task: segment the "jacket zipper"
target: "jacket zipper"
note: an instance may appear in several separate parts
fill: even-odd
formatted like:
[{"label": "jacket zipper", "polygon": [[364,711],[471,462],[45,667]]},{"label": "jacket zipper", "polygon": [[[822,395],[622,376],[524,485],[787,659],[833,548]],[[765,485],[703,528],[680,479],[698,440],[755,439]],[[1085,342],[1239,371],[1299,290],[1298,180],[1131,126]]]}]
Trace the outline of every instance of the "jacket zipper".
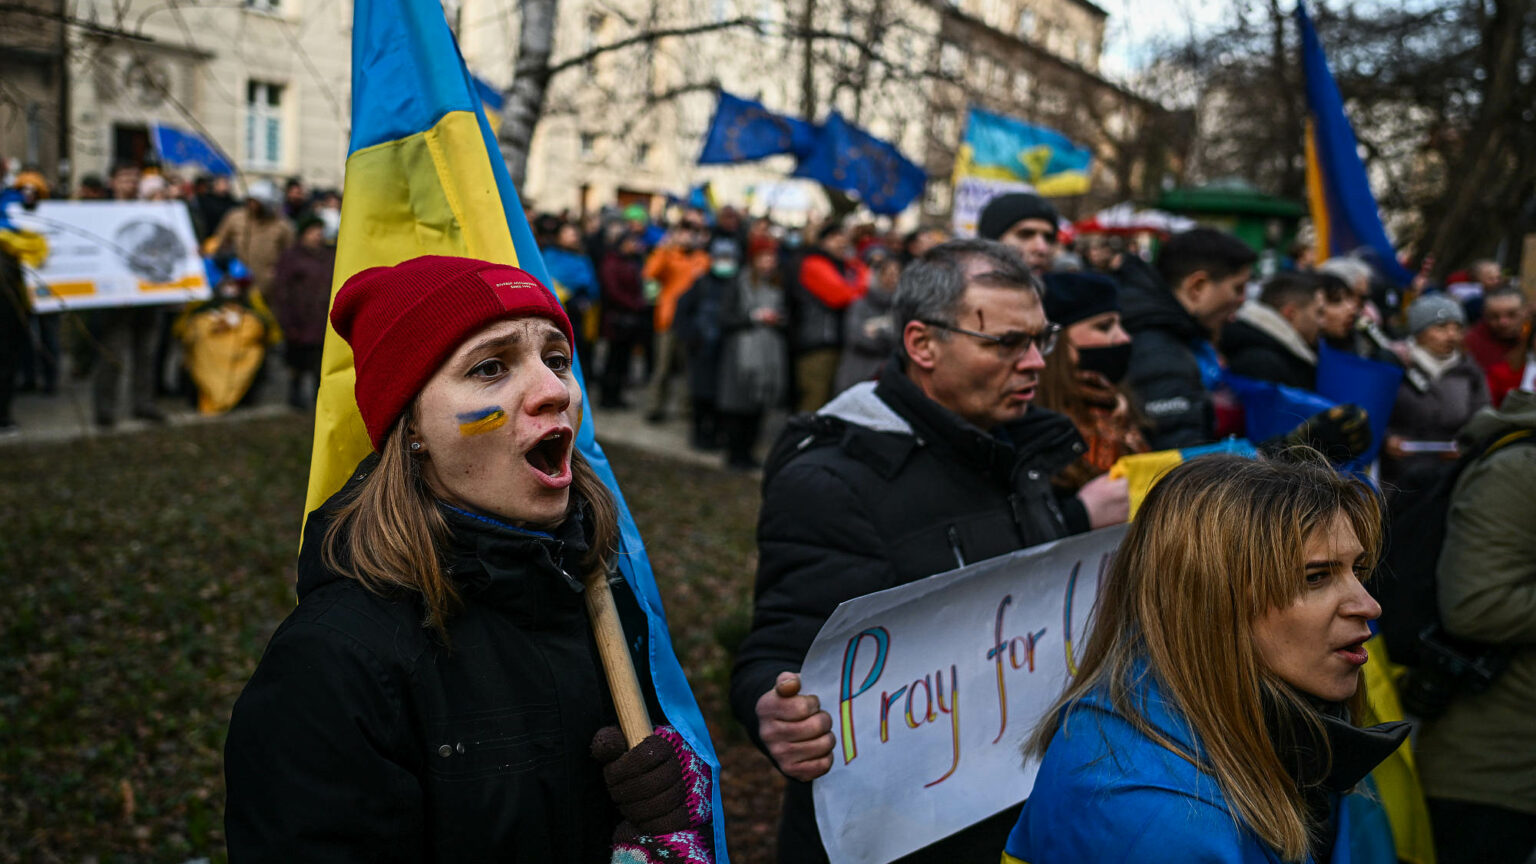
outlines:
[{"label": "jacket zipper", "polygon": [[947,535],[950,546],[956,562],[957,567],[964,568],[967,564],[961,549],[957,528],[953,525],[949,525],[947,529]]}]

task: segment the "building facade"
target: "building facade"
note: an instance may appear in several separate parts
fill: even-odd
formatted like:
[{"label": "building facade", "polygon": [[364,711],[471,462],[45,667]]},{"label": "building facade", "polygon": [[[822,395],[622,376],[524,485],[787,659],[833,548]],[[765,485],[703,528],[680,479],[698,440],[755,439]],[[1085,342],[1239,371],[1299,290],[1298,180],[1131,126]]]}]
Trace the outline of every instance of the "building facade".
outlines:
[{"label": "building facade", "polygon": [[0,10],[0,155],[7,163],[0,166],[0,175],[15,170],[35,168],[52,181],[58,177],[60,158],[64,151],[63,133],[67,100],[65,57],[64,0],[14,0]]},{"label": "building facade", "polygon": [[106,175],[117,162],[141,164],[156,158],[149,134],[150,124],[159,123],[198,133],[219,147],[236,165],[245,180],[301,176],[313,187],[340,187],[347,148],[350,106],[350,40],[352,5],[350,0],[247,0],[243,4],[213,5],[158,3],[147,0],[81,0],[69,34],[70,103],[68,136],[75,175]]}]

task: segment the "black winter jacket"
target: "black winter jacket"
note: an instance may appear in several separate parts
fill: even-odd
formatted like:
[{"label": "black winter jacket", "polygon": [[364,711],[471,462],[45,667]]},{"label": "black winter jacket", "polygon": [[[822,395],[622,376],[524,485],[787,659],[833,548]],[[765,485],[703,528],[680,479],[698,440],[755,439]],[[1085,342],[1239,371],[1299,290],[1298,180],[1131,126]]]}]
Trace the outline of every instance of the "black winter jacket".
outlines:
[{"label": "black winter jacket", "polygon": [[[840,602],[1089,529],[1086,512],[1076,497],[1064,497],[1049,484],[1050,476],[1079,458],[1086,447],[1071,420],[1036,407],[990,436],[927,398],[893,359],[883,368],[878,383],[856,384],[817,413],[818,435],[791,427],[775,448],[775,454],[813,439],[829,441],[825,446],[808,446],[777,469],[769,464],[758,528],[759,563],[752,630],[738,651],[731,684],[732,710],[761,748],[754,705],[783,671],[798,671],[817,632]],[[815,823],[809,783],[788,782],[779,841],[780,862],[826,861]],[[1017,812],[1003,814],[917,853],[913,861],[996,861]],[[820,694],[825,707],[834,694]]]},{"label": "black winter jacket", "polygon": [[1261,330],[1243,321],[1233,321],[1223,328],[1221,340],[1222,356],[1228,360],[1228,368],[1232,373],[1260,381],[1267,381],[1311,391],[1316,387],[1316,366],[1288,350],[1272,337]]},{"label": "black winter jacket", "polygon": [[1122,285],[1121,297],[1123,325],[1132,338],[1132,351],[1125,384],[1138,399],[1140,408],[1151,424],[1147,439],[1153,450],[1172,449],[1209,443],[1216,440],[1216,419],[1211,394],[1206,388],[1191,344],[1197,340],[1209,340],[1210,334],[1182,306],[1156,272],[1136,256],[1125,256],[1125,262],[1116,274]]},{"label": "black winter jacket", "polygon": [[[228,854],[232,862],[421,862],[426,861],[607,862],[619,817],[588,747],[597,728],[616,722],[577,583],[570,576],[587,547],[582,518],[572,517],[551,537],[444,507],[453,539],[444,563],[461,592],[465,607],[447,625],[450,648],[423,625],[423,606],[414,592],[382,597],[324,566],[320,550],[333,507],[346,490],[310,516],[299,564],[299,604],[276,632],[234,709],[225,752]],[[614,590],[645,692],[650,693],[643,614],[626,585]],[[351,484],[372,467],[366,459]]]}]

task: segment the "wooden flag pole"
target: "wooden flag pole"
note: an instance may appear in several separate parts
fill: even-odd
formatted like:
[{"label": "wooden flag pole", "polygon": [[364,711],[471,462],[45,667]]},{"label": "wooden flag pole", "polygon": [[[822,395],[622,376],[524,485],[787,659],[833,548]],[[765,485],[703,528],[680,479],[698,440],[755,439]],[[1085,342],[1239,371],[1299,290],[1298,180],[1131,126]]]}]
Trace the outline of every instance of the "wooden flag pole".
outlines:
[{"label": "wooden flag pole", "polygon": [[622,732],[629,747],[633,748],[654,731],[605,572],[600,569],[587,579],[585,594],[586,607]]}]

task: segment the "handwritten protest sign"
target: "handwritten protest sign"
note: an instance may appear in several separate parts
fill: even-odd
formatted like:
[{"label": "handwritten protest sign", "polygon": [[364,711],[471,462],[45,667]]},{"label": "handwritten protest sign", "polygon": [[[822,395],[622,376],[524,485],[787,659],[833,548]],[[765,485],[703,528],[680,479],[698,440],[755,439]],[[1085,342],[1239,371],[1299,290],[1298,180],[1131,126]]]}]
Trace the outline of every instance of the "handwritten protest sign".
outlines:
[{"label": "handwritten protest sign", "polygon": [[1065,687],[1086,642],[1086,627],[1102,579],[1127,528],[1122,525],[1032,548],[846,602],[835,611],[814,641],[802,670],[804,692],[815,693],[832,716],[836,741],[832,770],[813,784],[819,830],[832,862],[884,864],[1023,801],[1032,787],[1037,765],[1025,764],[1020,747],[1044,712]]},{"label": "handwritten protest sign", "polygon": [[48,242],[48,257],[40,268],[26,275],[33,311],[43,313],[86,308],[175,303],[209,298],[210,292],[185,203],[173,201],[116,202],[41,201],[33,212],[15,206],[8,212],[16,226],[42,234]]}]

